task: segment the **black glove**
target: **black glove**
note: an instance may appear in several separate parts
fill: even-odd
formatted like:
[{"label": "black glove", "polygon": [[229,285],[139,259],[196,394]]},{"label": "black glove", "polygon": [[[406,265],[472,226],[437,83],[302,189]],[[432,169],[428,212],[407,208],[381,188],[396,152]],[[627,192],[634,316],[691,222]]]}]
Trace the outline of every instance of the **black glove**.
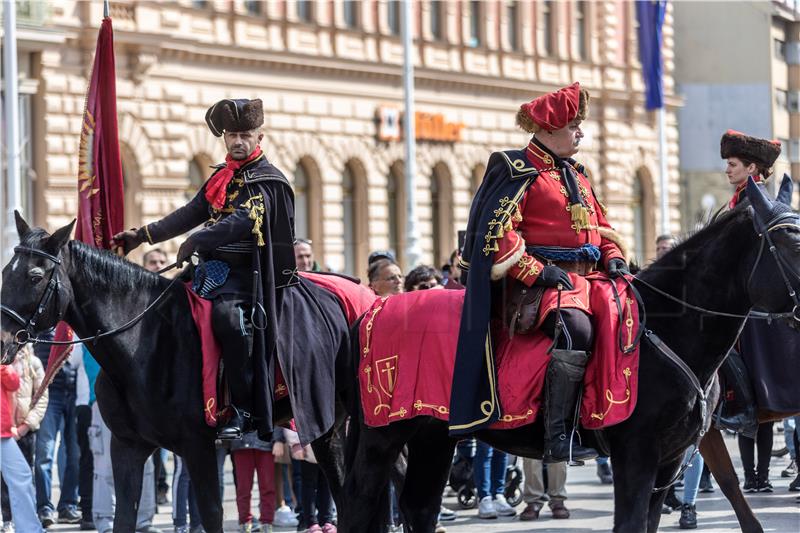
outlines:
[{"label": "black glove", "polygon": [[573,286],[568,274],[562,268],[552,265],[546,265],[535,281],[534,285],[549,287],[556,287],[560,284],[566,290],[572,290]]},{"label": "black glove", "polygon": [[608,273],[611,278],[616,278],[621,276],[630,274],[627,263],[623,259],[615,258],[609,261],[608,268]]},{"label": "black glove", "polygon": [[142,228],[137,229],[133,228],[114,235],[113,238],[123,249],[124,256],[126,255],[143,243],[146,239]]},{"label": "black glove", "polygon": [[176,267],[179,268],[181,267],[183,263],[189,261],[190,258],[195,249],[195,245],[191,240],[191,238],[187,239],[181,244],[177,253],[176,263]]}]

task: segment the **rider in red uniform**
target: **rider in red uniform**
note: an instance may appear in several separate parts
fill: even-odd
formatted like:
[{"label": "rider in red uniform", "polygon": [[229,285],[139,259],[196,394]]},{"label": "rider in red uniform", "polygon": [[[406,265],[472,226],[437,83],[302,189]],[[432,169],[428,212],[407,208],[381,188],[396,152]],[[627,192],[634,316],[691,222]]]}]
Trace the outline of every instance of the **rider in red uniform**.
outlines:
[{"label": "rider in red uniform", "polygon": [[[525,149],[494,153],[490,158],[485,177],[472,205],[461,267],[467,274],[467,296],[461,324],[451,405],[450,430],[455,434],[471,432],[496,420],[499,415],[493,366],[486,357],[493,357],[491,328],[488,323],[499,316],[498,302],[513,292],[526,291],[526,299],[535,317],[532,329],[541,329],[557,341],[547,373],[545,399],[545,462],[560,462],[570,458],[570,441],[576,405],[594,337],[589,298],[590,285],[584,276],[599,268],[614,276],[628,271],[620,240],[605,218],[605,209],[595,196],[586,169],[572,158],[578,151],[583,134],[581,124],[588,112],[589,93],[576,83],[522,105],[517,115],[517,125],[533,135]],[[593,449],[573,445],[572,459],[584,460],[597,456]],[[561,309],[562,328],[557,326],[557,307]]]}]

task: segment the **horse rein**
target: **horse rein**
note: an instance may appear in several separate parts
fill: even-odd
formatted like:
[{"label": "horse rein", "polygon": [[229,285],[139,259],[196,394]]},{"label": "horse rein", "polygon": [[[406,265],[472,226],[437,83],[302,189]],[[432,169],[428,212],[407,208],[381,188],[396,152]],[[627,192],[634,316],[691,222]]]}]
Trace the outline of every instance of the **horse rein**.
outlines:
[{"label": "horse rein", "polygon": [[[14,248],[14,253],[28,253],[46,258],[54,264],[47,286],[38,303],[36,310],[29,319],[25,319],[18,313],[4,304],[0,304],[0,310],[22,325],[22,328],[15,333],[13,342],[20,346],[27,344],[62,345],[71,345],[90,342],[94,343],[98,340],[127,330],[139,322],[145,315],[149,311],[158,304],[174,285],[178,278],[173,278],[169,285],[139,314],[119,327],[103,332],[98,331],[94,336],[88,338],[66,341],[45,340],[34,336],[34,329],[38,320],[45,311],[51,298],[55,294],[58,323],[62,318],[62,313],[60,309],[60,288],[61,284],[58,278],[58,267],[63,263],[59,257],[31,247],[18,246]],[[156,273],[160,274],[176,267],[178,263],[173,263]]]}]

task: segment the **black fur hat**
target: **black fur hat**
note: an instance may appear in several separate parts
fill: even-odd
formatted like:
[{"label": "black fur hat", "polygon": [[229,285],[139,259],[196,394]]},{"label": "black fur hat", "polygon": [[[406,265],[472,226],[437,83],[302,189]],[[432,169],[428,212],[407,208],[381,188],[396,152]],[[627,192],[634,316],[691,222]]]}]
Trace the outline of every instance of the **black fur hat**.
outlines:
[{"label": "black fur hat", "polygon": [[225,131],[236,132],[253,130],[263,125],[264,119],[262,101],[258,99],[251,100],[245,99],[224,99],[211,106],[206,113],[205,119],[209,128],[214,136],[221,137]]},{"label": "black fur hat", "polygon": [[781,153],[781,144],[777,141],[772,141],[749,136],[734,130],[729,130],[721,137],[721,158],[726,159],[731,157],[735,157],[753,162],[757,165],[769,169]]}]

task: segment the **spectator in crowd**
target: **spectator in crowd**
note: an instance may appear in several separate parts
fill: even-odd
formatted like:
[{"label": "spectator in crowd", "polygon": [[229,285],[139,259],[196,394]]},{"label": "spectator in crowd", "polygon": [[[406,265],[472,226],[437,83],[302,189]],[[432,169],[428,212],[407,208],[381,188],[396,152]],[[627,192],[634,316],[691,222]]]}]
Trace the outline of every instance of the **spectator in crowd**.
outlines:
[{"label": "spectator in crowd", "polygon": [[143,265],[145,269],[151,272],[158,272],[167,266],[168,259],[166,254],[161,248],[153,248],[145,253],[142,260]]},{"label": "spectator in crowd", "polygon": [[464,289],[465,287],[461,283],[461,274],[462,272],[460,263],[461,259],[460,250],[454,250],[450,256],[449,267],[449,274],[444,285],[444,289]]},{"label": "spectator in crowd", "polygon": [[610,465],[608,456],[598,456],[596,460],[597,467],[596,468],[596,473],[599,479],[602,484],[613,484],[613,476]]},{"label": "spectator in crowd", "polygon": [[29,464],[17,443],[20,438],[15,420],[15,396],[20,387],[20,377],[14,365],[0,365],[0,470],[7,487],[10,505],[16,531],[23,533],[33,533],[42,531],[42,526],[37,516],[32,472]]},{"label": "spectator in crowd", "polygon": [[795,445],[795,439],[796,431],[798,431],[798,421],[800,421],[800,416],[797,416],[784,419],[783,424],[785,445],[789,456],[789,463],[785,469],[781,471],[781,478],[788,478],[798,475],[797,460],[797,449]]},{"label": "spectator in crowd", "polygon": [[657,260],[664,256],[668,252],[674,248],[676,244],[676,239],[672,235],[664,234],[657,237],[656,242],[656,260]]},{"label": "spectator in crowd", "polygon": [[[545,465],[541,460],[524,458],[523,467],[525,482],[523,488],[523,501],[527,504],[520,516],[520,521],[530,521],[538,519],[541,510],[548,501],[554,519],[566,519],[570,517],[570,513],[564,503],[567,498],[566,488],[567,470],[567,462],[552,463]],[[545,468],[546,470],[546,484],[545,481]]]},{"label": "spectator in crowd", "polygon": [[[178,455],[174,455],[174,474],[172,486],[172,495],[173,505],[172,516],[174,533],[199,533],[203,531],[199,510],[193,492],[191,481],[188,470],[184,462]],[[187,522],[187,511],[190,519]]]},{"label": "spectator in crowd", "polygon": [[[19,377],[19,388],[14,395],[15,403],[13,411],[13,420],[17,434],[16,438],[18,446],[29,466],[33,475],[36,434],[45,413],[48,401],[48,393],[46,389],[35,406],[31,409],[31,399],[42,386],[44,377],[44,370],[40,360],[34,356],[31,345],[25,345],[19,349],[13,365],[14,369]],[[3,526],[0,530],[4,533],[13,530],[13,514],[11,510],[8,488],[4,480],[0,492],[0,505],[2,509]]]},{"label": "spectator in crowd", "polygon": [[80,530],[95,530],[93,516],[94,455],[89,441],[89,434],[92,423],[92,411],[91,406],[94,401],[94,392],[93,385],[100,369],[98,364],[90,354],[80,345],[76,345],[72,350],[69,361],[76,369],[76,430],[79,449],[79,488],[81,515]]},{"label": "spectator in crowd", "polygon": [[682,503],[681,508],[681,515],[679,519],[679,527],[682,529],[697,529],[696,499],[704,466],[704,461],[699,452],[692,457],[695,448],[692,445],[686,452],[684,461],[691,461],[684,474],[684,486]]},{"label": "spectator in crowd", "polygon": [[[48,389],[49,395],[48,405],[37,436],[35,460],[35,484],[37,499],[37,507],[42,526],[49,527],[56,522],[55,509],[51,501],[52,473],[53,460],[56,453],[56,442],[60,433],[60,444],[65,450],[64,469],[59,468],[60,482],[60,496],[57,506],[59,523],[78,524],[81,520],[81,516],[77,509],[78,495],[79,450],[77,441],[75,408],[76,404],[76,370],[68,360],[56,374]],[[34,351],[45,369],[51,353],[50,344],[35,344]],[[62,348],[55,346],[52,352],[59,353]],[[47,341],[53,336],[43,335]]]},{"label": "spectator in crowd", "polygon": [[442,276],[439,271],[432,267],[427,265],[419,265],[410,271],[405,278],[404,288],[404,292],[410,292],[418,290],[437,289],[443,289],[442,280]]},{"label": "spectator in crowd", "polygon": [[311,240],[301,238],[297,238],[294,242],[295,259],[298,271],[312,271],[316,272],[320,271],[320,267],[315,260]]},{"label": "spectator in crowd", "polygon": [[369,287],[379,296],[383,297],[401,293],[403,290],[403,275],[398,265],[388,258],[380,258],[369,263],[368,272]]},{"label": "spectator in crowd", "polygon": [[508,457],[506,453],[496,449],[478,440],[473,466],[473,472],[479,503],[478,518],[493,519],[499,516],[516,516],[516,511],[507,503],[504,493]]},{"label": "spectator in crowd", "polygon": [[236,496],[240,533],[249,533],[253,531],[253,516],[251,510],[251,498],[254,474],[258,475],[260,524],[260,533],[272,533],[272,528],[275,512],[275,500],[276,494],[274,481],[274,460],[272,452],[272,442],[266,442],[258,439],[256,432],[249,432],[244,434],[242,439],[231,442],[232,459],[236,475]]},{"label": "spectator in crowd", "polygon": [[[745,479],[743,487],[743,491],[747,493],[758,492],[773,492],[773,487],[768,477],[773,441],[773,421],[764,423],[759,423],[755,439],[748,437],[743,434],[738,434],[738,445],[743,466]],[[756,464],[756,446],[758,450]]]},{"label": "spectator in crowd", "polygon": [[277,459],[289,452],[294,459],[302,460],[301,511],[299,519],[298,531],[306,531],[306,533],[336,533],[337,529],[333,522],[333,500],[327,480],[317,464],[310,446],[302,446],[295,432],[285,428],[275,430],[272,453]]}]

